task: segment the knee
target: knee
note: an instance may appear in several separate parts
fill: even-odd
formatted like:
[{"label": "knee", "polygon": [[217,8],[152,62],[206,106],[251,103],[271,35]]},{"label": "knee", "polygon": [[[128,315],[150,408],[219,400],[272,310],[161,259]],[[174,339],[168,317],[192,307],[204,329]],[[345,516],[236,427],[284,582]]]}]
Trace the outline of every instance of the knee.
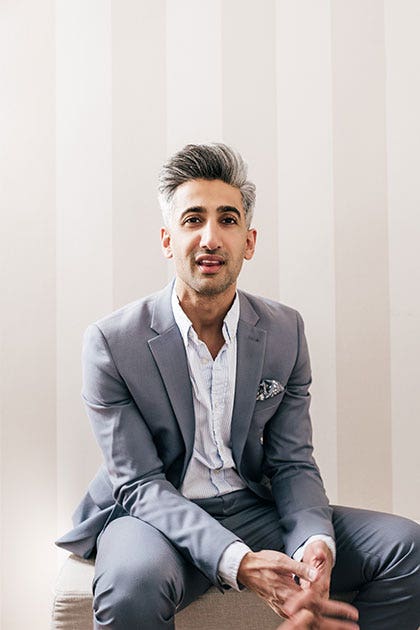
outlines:
[{"label": "knee", "polygon": [[399,575],[404,576],[418,582],[420,581],[420,525],[408,519],[398,517],[398,526],[389,555],[390,564],[397,569]]},{"label": "knee", "polygon": [[407,521],[407,525],[404,531],[404,535],[405,545],[407,550],[407,554],[410,558],[414,568],[416,569],[417,577],[420,580],[420,525],[412,521]]},{"label": "knee", "polygon": [[406,555],[419,560],[420,548],[420,525],[408,519],[401,518],[399,524],[399,536],[402,552]]},{"label": "knee", "polygon": [[95,620],[99,626],[109,627],[115,630],[132,628],[155,629],[166,623],[174,616],[176,606],[175,591],[163,567],[159,567],[155,562],[143,563],[140,568],[136,562],[127,565],[110,568],[103,572],[98,572],[93,583],[93,608]]}]

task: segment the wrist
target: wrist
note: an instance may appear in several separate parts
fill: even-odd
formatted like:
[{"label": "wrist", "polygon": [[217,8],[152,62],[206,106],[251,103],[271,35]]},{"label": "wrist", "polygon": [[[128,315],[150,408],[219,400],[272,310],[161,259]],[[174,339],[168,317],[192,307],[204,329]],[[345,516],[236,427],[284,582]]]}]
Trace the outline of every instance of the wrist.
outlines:
[{"label": "wrist", "polygon": [[245,555],[247,555],[250,551],[249,547],[239,540],[234,542],[226,548],[220,559],[218,567],[218,576],[224,584],[228,585],[236,590],[240,590],[238,574],[240,565]]}]

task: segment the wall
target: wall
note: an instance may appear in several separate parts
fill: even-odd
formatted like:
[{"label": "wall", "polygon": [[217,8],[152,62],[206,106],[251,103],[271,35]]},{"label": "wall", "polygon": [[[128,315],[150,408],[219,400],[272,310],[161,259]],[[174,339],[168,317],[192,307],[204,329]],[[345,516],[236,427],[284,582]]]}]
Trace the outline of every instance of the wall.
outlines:
[{"label": "wall", "polygon": [[[63,554],[55,551],[51,541],[70,526],[70,515],[101,458],[80,401],[80,344],[86,324],[127,302],[163,286],[172,273],[160,253],[158,236],[160,220],[155,194],[156,173],[166,156],[188,141],[224,140],[245,155],[258,190],[255,224],[259,231],[257,257],[245,266],[240,286],[296,306],[305,318],[313,365],[313,418],[316,452],[331,501],[395,511],[420,521],[419,499],[417,361],[420,349],[420,264],[416,254],[420,193],[416,160],[420,147],[420,79],[418,74],[420,9],[416,0],[315,0],[140,0],[56,0],[0,3],[1,125],[1,330],[0,397],[1,429],[1,530],[2,628],[48,628],[52,585]],[[26,606],[16,606],[24,591]]]}]

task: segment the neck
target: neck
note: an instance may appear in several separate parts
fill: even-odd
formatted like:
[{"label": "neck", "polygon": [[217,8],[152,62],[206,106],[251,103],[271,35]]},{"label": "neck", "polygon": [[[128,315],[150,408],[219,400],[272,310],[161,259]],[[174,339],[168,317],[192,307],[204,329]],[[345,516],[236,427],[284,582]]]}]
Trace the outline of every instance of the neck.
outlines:
[{"label": "neck", "polygon": [[212,354],[214,354],[214,349],[220,349],[224,342],[222,332],[222,327],[224,319],[234,300],[236,291],[236,284],[229,287],[226,291],[221,294],[208,296],[200,294],[192,290],[177,279],[175,286],[176,291],[181,307],[190,320],[199,338],[207,344]]}]

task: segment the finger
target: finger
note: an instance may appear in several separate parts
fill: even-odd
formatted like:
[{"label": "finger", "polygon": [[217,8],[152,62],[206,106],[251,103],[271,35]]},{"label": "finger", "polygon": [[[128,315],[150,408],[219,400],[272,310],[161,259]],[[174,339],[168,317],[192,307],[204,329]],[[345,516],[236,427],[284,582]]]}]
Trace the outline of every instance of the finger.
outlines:
[{"label": "finger", "polygon": [[353,621],[358,621],[358,612],[356,608],[346,603],[333,600],[323,599],[313,590],[305,591],[293,596],[285,603],[284,608],[287,615],[291,617],[303,608],[308,609],[319,615],[327,615],[331,617],[339,617]]},{"label": "finger", "polygon": [[329,585],[329,581],[325,582],[322,580],[318,580],[313,583],[310,583],[305,580],[299,580],[299,585],[302,591],[306,591],[310,590],[315,591],[320,597],[325,599],[329,599],[330,593]]},{"label": "finger", "polygon": [[300,581],[299,579],[299,585],[302,589],[303,590],[309,590],[310,586],[311,588],[311,583],[306,580],[301,579]]},{"label": "finger", "polygon": [[358,621],[358,613],[357,609],[353,606],[347,603],[328,599],[322,599],[319,605],[319,610],[321,614],[336,618],[338,617],[349,620],[354,621]]},{"label": "finger", "polygon": [[286,556],[278,559],[276,562],[277,569],[281,572],[286,571],[310,582],[314,582],[318,576],[318,572],[315,568],[304,562],[298,562]]},{"label": "finger", "polygon": [[311,612],[305,609],[304,609],[295,614],[293,618],[288,620],[276,630],[316,630],[314,629],[323,630],[359,630],[359,626],[355,623],[343,621],[332,620],[318,617]]},{"label": "finger", "polygon": [[327,566],[332,567],[333,561],[333,556],[331,551],[326,544],[322,541],[315,541],[309,545],[305,550],[303,557],[303,561],[317,568]]},{"label": "finger", "polygon": [[321,569],[318,574],[318,578],[312,583],[308,582],[305,580],[299,580],[299,584],[303,591],[308,589],[315,590],[320,596],[329,599],[330,583],[330,576],[329,572],[322,571]]},{"label": "finger", "polygon": [[285,622],[278,630],[311,630],[314,626],[315,617],[313,613],[307,610],[303,609],[296,614],[293,618]]},{"label": "finger", "polygon": [[297,613],[302,609],[314,609],[314,602],[319,598],[314,592],[310,591],[302,591],[288,599],[283,608],[287,616],[291,617]]},{"label": "finger", "polygon": [[349,620],[341,620],[333,619],[335,620],[325,618],[321,618],[318,625],[312,626],[320,629],[318,630],[359,630],[359,625]]}]

